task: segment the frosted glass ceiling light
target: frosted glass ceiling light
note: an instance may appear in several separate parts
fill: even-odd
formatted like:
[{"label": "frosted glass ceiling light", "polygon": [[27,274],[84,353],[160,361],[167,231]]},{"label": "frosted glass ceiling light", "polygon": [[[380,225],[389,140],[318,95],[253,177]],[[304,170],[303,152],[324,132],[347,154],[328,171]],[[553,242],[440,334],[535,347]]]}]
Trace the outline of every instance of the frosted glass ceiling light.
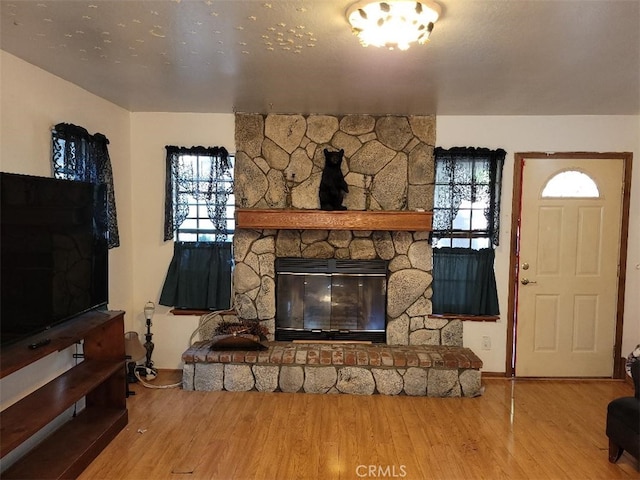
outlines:
[{"label": "frosted glass ceiling light", "polygon": [[391,49],[407,50],[411,43],[423,44],[427,42],[441,11],[440,5],[430,0],[415,1],[401,0],[389,0],[385,1],[363,0],[352,5],[347,11],[346,16],[352,27],[353,33],[357,35],[362,45],[367,46],[371,45],[379,47],[384,46]]}]

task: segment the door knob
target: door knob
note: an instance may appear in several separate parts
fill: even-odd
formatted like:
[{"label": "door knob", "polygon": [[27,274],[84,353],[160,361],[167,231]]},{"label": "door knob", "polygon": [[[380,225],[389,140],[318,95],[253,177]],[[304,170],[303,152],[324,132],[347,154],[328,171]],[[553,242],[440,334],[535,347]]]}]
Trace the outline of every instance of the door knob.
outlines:
[{"label": "door knob", "polygon": [[533,281],[526,278],[522,278],[521,283],[521,284],[525,285],[530,284],[534,284],[538,282],[534,281]]}]

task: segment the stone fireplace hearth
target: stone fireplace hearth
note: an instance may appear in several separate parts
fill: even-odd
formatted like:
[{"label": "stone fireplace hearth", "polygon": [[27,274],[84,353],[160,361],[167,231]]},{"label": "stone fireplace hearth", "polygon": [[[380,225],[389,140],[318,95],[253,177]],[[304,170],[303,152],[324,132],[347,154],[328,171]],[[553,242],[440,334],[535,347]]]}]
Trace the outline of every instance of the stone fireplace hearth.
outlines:
[{"label": "stone fireplace hearth", "polygon": [[300,392],[320,394],[399,395],[441,397],[474,397],[482,394],[480,369],[483,363],[469,348],[425,345],[401,346],[353,344],[331,344],[272,342],[266,351],[212,351],[208,342],[198,342],[183,354],[183,389],[199,391],[250,391],[295,393]]}]

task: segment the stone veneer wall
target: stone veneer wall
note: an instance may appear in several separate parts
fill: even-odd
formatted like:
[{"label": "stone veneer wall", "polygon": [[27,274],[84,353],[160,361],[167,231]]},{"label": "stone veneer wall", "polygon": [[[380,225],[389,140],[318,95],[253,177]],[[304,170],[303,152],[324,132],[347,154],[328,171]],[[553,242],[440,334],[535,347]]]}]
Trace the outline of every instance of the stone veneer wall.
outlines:
[{"label": "stone veneer wall", "polygon": [[[433,203],[433,151],[435,143],[435,116],[309,115],[283,115],[237,114],[235,121],[236,132],[235,197],[239,208],[319,209],[318,191],[324,162],[324,149],[345,151],[342,167],[349,190],[343,203],[349,210],[431,210]],[[393,345],[462,345],[462,323],[458,320],[430,319],[432,254],[427,232],[413,232],[297,230],[250,230],[238,229],[234,236],[234,304],[239,318],[262,321],[273,335],[275,327],[275,279],[274,262],[276,257],[363,259],[383,259],[389,261],[389,275],[387,287],[387,343]]]}]

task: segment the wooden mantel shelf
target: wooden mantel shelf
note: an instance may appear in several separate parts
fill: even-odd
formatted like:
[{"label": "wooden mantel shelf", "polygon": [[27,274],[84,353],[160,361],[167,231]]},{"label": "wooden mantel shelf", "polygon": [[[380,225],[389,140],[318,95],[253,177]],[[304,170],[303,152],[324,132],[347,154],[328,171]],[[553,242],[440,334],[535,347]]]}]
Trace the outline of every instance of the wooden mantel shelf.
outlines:
[{"label": "wooden mantel shelf", "polygon": [[334,230],[420,231],[430,231],[432,224],[432,212],[422,211],[354,211],[350,210],[340,211],[307,210],[293,209],[236,209],[236,228],[243,229]]}]

